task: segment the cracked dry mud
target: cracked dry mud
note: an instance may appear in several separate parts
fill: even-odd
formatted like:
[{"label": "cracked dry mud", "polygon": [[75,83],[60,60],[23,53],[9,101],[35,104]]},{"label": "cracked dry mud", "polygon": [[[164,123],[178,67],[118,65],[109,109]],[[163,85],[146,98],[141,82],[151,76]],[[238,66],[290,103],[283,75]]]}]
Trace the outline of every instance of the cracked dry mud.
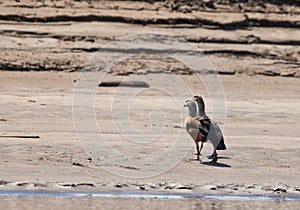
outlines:
[{"label": "cracked dry mud", "polygon": [[[182,37],[202,50],[214,64],[219,72],[231,74],[239,73],[254,74],[261,74],[269,76],[299,77],[299,2],[287,3],[283,5],[266,3],[259,4],[251,1],[247,3],[230,3],[226,0],[221,3],[213,2],[214,8],[207,7],[205,1],[196,1],[186,6],[183,1],[159,1],[152,3],[145,1],[100,1],[45,1],[32,1],[26,0],[21,2],[17,1],[2,2],[0,6],[2,13],[0,17],[0,35],[1,39],[0,66],[1,70],[42,71],[52,70],[59,71],[80,71],[85,65],[88,58],[106,44],[122,36],[138,33],[162,33]],[[165,65],[157,62],[157,57],[140,56],[130,59],[115,69],[114,74],[124,75],[147,68],[157,68],[180,74],[189,74],[188,68],[166,58],[159,58]],[[190,8],[191,12],[184,12],[185,8]]]}]

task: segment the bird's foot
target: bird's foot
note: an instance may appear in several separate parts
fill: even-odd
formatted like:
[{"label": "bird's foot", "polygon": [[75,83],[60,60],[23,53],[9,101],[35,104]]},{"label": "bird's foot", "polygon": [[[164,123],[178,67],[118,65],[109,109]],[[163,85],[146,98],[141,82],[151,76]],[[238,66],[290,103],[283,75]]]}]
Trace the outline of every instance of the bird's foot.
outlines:
[{"label": "bird's foot", "polygon": [[218,159],[217,157],[214,157],[212,161],[210,162],[215,163],[216,163]]}]

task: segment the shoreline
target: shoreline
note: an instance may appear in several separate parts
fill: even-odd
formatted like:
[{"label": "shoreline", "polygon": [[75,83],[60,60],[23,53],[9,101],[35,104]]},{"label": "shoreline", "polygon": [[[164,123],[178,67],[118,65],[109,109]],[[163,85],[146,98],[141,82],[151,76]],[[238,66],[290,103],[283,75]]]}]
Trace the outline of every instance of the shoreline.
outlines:
[{"label": "shoreline", "polygon": [[300,201],[300,197],[290,196],[291,197],[279,195],[277,196],[264,195],[266,196],[260,195],[226,194],[206,194],[184,193],[156,193],[134,192],[84,192],[86,191],[78,192],[62,192],[40,191],[0,191],[0,198],[4,196],[32,197],[86,197],[109,198],[140,198],[171,199],[206,199],[229,200],[242,200],[269,201]]}]

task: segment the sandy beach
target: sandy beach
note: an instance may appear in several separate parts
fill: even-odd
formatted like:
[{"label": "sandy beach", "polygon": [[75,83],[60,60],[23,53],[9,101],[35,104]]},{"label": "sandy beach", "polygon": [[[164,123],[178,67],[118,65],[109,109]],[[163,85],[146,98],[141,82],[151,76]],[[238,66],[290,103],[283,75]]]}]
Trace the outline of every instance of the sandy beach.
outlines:
[{"label": "sandy beach", "polygon": [[[228,165],[227,167],[200,164],[194,161],[188,161],[193,158],[194,146],[190,146],[190,154],[169,171],[158,176],[145,179],[127,179],[123,177],[115,176],[95,165],[89,158],[82,148],[76,134],[73,123],[72,110],[72,100],[75,83],[78,73],[53,72],[1,72],[1,157],[1,188],[6,190],[53,190],[62,191],[66,190],[117,191],[147,190],[148,191],[226,193],[273,195],[299,194],[299,168],[298,164],[299,134],[298,128],[299,124],[299,101],[297,97],[299,80],[291,78],[257,76],[253,77],[245,75],[235,76],[220,76],[226,95],[226,104],[227,116],[224,133],[228,150],[220,152],[220,163]],[[106,134],[108,138],[112,138],[117,142],[122,138],[112,131]],[[125,148],[120,142],[119,149],[124,153],[135,148]],[[193,83],[194,76],[182,76],[184,80]],[[187,134],[182,141],[193,142]],[[22,138],[22,136],[39,136],[41,138]],[[117,87],[107,87],[109,92]],[[110,118],[106,119],[102,118],[108,125]],[[161,145],[165,145],[165,141],[159,141]],[[106,91],[105,98],[110,99]],[[157,96],[158,101],[164,96]],[[198,91],[196,83],[193,88]],[[3,138],[10,135],[12,138]],[[169,124],[173,127],[177,124]],[[211,149],[206,145],[207,150]],[[12,136],[21,136],[17,138]]]},{"label": "sandy beach", "polygon": [[[0,191],[53,192],[103,192],[231,195],[289,197],[300,198],[299,165],[300,134],[299,61],[299,3],[280,5],[268,3],[257,4],[243,3],[223,4],[219,3],[195,5],[173,4],[168,1],[159,1],[152,3],[141,1],[91,1],[28,1],[1,2],[0,29],[1,44],[0,59]],[[120,153],[120,157],[110,156],[109,151],[103,151],[94,139],[90,142],[84,142],[76,125],[76,120],[90,113],[77,113],[74,98],[87,73],[81,72],[95,56],[100,48],[137,32],[141,34],[152,33],[184,38],[195,48],[201,49],[205,57],[214,67],[215,76],[212,82],[207,81],[211,72],[204,71],[198,74],[190,70],[188,66],[166,56],[138,54],[120,62],[105,75],[104,81],[112,86],[97,86],[101,82],[96,80],[93,116],[101,134],[112,150]],[[219,152],[219,163],[210,163],[206,156],[211,154],[212,146],[206,143],[200,161],[193,161],[195,149],[192,140],[185,131],[182,116],[187,116],[182,101],[194,94],[201,94],[207,104],[207,113],[222,126],[227,150]],[[150,87],[119,87],[116,83],[132,78],[136,81],[149,80]],[[148,177],[143,177],[144,169],[137,166],[131,160],[142,160],[158,156],[162,158],[148,164],[145,170],[151,169]],[[230,209],[230,203],[209,203],[194,201],[192,207],[212,208],[215,204],[222,209]],[[161,79],[170,77],[178,79],[189,88],[190,93],[182,94],[180,85],[174,80]],[[1,197],[3,207],[10,208],[15,197]],[[153,110],[164,113],[165,118],[161,123],[151,120],[152,115],[160,119]],[[161,200],[153,209],[159,209],[163,206],[174,207],[174,203],[170,204]],[[92,135],[97,135],[87,123],[85,130]],[[151,142],[150,130],[153,134],[164,133]],[[125,117],[134,129],[126,131]],[[159,89],[152,88],[152,81],[159,81]],[[67,198],[64,203],[67,208],[74,198]],[[127,209],[125,200],[119,198],[120,205]],[[214,105],[215,101],[222,106],[221,113]],[[97,160],[97,152],[108,155]],[[123,107],[123,97],[131,101]],[[90,200],[81,197],[82,206]],[[111,197],[106,205],[117,202]],[[145,200],[143,204],[150,206],[151,200]],[[32,202],[30,198],[24,198],[24,203]],[[136,203],[135,197],[126,202]],[[296,207],[299,203],[292,203],[290,208]],[[141,142],[130,141],[131,137]],[[173,102],[178,98],[181,104]],[[177,143],[183,146],[174,148]],[[261,208],[266,204],[258,203]]]}]

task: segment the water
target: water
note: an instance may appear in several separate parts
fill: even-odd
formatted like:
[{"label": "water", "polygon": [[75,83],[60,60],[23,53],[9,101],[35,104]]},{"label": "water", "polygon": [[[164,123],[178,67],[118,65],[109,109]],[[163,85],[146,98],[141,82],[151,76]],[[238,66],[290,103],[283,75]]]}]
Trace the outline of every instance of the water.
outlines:
[{"label": "water", "polygon": [[300,198],[264,197],[266,196],[244,196],[222,195],[181,194],[164,194],[130,193],[60,193],[38,192],[9,192],[5,191],[0,193],[0,209],[28,209],[32,210],[39,209],[73,209],[71,210],[82,209],[176,209],[216,209],[220,210],[243,209],[286,209],[300,209]]}]

